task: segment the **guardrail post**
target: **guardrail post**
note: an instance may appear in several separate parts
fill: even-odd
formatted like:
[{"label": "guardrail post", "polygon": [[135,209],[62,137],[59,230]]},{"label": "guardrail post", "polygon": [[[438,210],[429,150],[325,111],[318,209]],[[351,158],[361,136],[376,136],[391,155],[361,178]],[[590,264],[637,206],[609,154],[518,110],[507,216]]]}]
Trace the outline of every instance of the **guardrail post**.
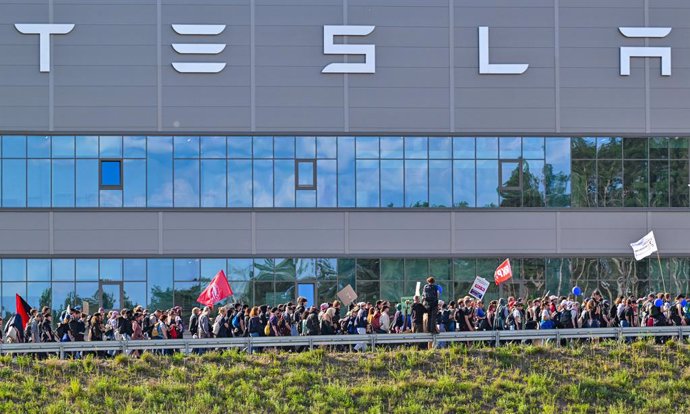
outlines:
[{"label": "guardrail post", "polygon": [[376,339],[374,334],[370,334],[371,346],[372,352],[375,351]]},{"label": "guardrail post", "polygon": [[62,345],[60,345],[60,349],[59,354],[60,359],[63,360],[64,358],[64,346]]},{"label": "guardrail post", "polygon": [[498,347],[500,346],[500,330],[496,330],[495,333],[495,346]]},{"label": "guardrail post", "polygon": [[623,328],[622,327],[618,327],[617,330],[617,338],[619,342],[623,342],[624,340],[623,332]]},{"label": "guardrail post", "polygon": [[313,338],[311,337],[309,337],[309,347],[310,351],[314,349],[313,340]]},{"label": "guardrail post", "polygon": [[556,347],[560,347],[561,345],[560,331],[557,328],[556,333]]}]

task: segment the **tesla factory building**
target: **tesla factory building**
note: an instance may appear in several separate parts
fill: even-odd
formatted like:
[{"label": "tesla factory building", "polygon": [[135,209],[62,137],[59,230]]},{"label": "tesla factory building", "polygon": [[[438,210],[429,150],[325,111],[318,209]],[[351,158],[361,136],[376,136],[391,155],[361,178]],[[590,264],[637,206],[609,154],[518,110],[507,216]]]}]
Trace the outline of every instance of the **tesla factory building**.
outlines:
[{"label": "tesla factory building", "polygon": [[[489,290],[488,297],[566,294],[577,284],[587,294],[598,287],[606,297],[663,290],[674,293],[690,291],[690,1],[681,0],[0,0],[0,282],[3,314],[13,312],[16,292],[36,307],[46,305],[58,310],[70,303],[119,308],[141,304],[154,309],[181,305],[187,313],[201,290],[220,269],[225,269],[237,302],[278,304],[306,296],[310,304],[332,301],[341,288],[351,284],[361,301],[391,300],[413,295],[416,284],[432,274],[440,283],[444,300],[465,296],[477,274],[491,280],[497,265],[510,257],[514,278]],[[653,229],[661,255],[635,262],[630,245]]]}]

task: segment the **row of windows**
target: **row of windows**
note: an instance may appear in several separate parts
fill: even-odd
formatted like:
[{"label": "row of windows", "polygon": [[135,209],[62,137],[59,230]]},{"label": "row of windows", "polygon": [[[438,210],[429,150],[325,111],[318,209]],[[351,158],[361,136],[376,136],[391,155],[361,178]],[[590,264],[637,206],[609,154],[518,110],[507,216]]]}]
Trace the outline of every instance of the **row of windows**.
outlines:
[{"label": "row of windows", "polygon": [[[20,294],[33,306],[49,306],[58,311],[69,305],[84,305],[114,309],[142,304],[150,308],[169,308],[175,303],[189,312],[200,292],[221,268],[226,272],[236,300],[252,304],[274,304],[293,301],[305,285],[313,285],[314,299],[317,303],[335,300],[338,291],[350,284],[358,294],[358,300],[373,301],[383,299],[395,302],[414,294],[416,284],[432,274],[442,287],[441,299],[451,300],[466,296],[476,275],[490,279],[502,258],[424,259],[417,258],[403,259],[308,258],[202,259],[3,259],[1,264],[2,278],[0,283],[3,316],[14,311],[15,294]],[[577,285],[587,294],[599,288],[607,299],[623,294],[639,297],[652,292],[667,290],[673,293],[690,292],[690,258],[663,258],[661,262],[644,260],[637,262],[632,258],[527,258],[511,260],[514,278],[498,287],[491,285],[486,299],[510,296],[535,297],[547,294],[566,295]]]},{"label": "row of windows", "polygon": [[690,206],[688,146],[688,137],[629,138],[613,137],[293,137],[157,136],[2,136],[0,168],[0,206],[6,208],[39,207],[141,207],[162,208],[341,207],[345,208],[478,207],[685,207]]}]

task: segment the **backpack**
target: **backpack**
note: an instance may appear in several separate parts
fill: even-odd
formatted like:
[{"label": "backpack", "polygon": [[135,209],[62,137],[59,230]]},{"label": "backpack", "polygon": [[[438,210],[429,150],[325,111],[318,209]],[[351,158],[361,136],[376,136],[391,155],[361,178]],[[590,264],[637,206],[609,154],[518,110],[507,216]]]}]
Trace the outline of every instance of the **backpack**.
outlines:
[{"label": "backpack", "polygon": [[178,328],[175,324],[171,325],[169,331],[169,335],[170,339],[177,339],[180,337]]},{"label": "backpack", "polygon": [[371,323],[372,328],[375,332],[376,331],[381,329],[380,316],[382,315],[378,314],[375,314],[372,318]]},{"label": "backpack", "polygon": [[316,314],[311,314],[307,317],[306,322],[307,334],[310,335],[318,335],[320,331],[319,327],[320,329],[318,318]]},{"label": "backpack", "polygon": [[498,307],[495,317],[494,328],[494,330],[501,330],[505,329],[506,320],[506,316],[505,314],[507,310],[507,308],[503,305]]},{"label": "backpack", "polygon": [[572,311],[569,309],[564,309],[560,314],[558,320],[561,327],[561,328],[566,329],[571,329],[573,328],[572,317]]},{"label": "backpack", "polygon": [[435,306],[438,302],[438,287],[434,284],[426,284],[423,289],[423,296],[424,300],[427,304],[427,306]]},{"label": "backpack", "polygon": [[270,323],[267,323],[264,328],[264,335],[267,336],[272,336],[273,333],[272,332],[270,325]]},{"label": "backpack", "polygon": [[240,317],[240,313],[237,313],[232,319],[232,325],[235,329],[239,329],[241,328]]},{"label": "backpack", "polygon": [[222,320],[222,318],[218,317],[217,317],[213,325],[212,334],[217,337],[220,332]]}]

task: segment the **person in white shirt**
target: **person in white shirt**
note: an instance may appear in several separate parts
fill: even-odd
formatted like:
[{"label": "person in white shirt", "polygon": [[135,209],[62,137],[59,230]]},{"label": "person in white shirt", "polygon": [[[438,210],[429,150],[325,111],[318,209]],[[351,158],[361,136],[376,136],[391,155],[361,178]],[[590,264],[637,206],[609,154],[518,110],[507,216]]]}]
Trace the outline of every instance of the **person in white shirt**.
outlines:
[{"label": "person in white shirt", "polygon": [[389,306],[385,305],[382,309],[381,315],[380,318],[380,323],[381,325],[380,329],[386,333],[390,333],[390,321],[389,310]]}]

